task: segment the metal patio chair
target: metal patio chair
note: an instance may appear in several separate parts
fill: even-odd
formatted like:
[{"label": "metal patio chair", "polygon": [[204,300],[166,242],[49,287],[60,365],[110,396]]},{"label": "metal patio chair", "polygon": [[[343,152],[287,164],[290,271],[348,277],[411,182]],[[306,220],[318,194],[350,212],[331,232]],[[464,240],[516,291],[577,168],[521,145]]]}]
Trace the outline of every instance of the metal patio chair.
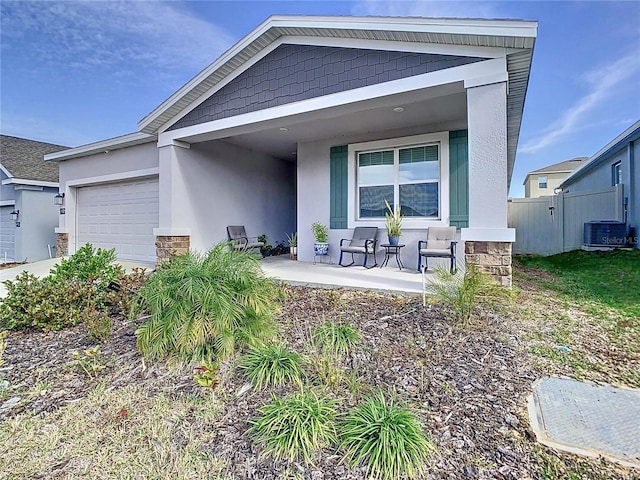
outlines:
[{"label": "metal patio chair", "polygon": [[[418,241],[418,272],[424,272],[428,267],[428,258],[438,257],[439,258],[450,258],[450,272],[453,273],[456,271],[456,227],[429,227],[426,241],[422,240]],[[422,258],[426,259],[423,271],[422,262]]]},{"label": "metal patio chair", "polygon": [[233,248],[237,250],[249,250],[257,248],[262,248],[265,243],[257,241],[257,237],[248,237],[244,226],[227,226],[227,231],[229,239],[232,243]]},{"label": "metal patio chair", "polygon": [[[376,248],[377,246],[377,237],[378,227],[356,227],[354,230],[353,235],[351,239],[342,239],[340,242],[340,252],[339,265],[345,267],[353,265],[355,263],[354,254],[364,254],[363,266],[366,268],[371,268],[377,266]],[[346,265],[342,265],[343,253],[350,253],[352,257],[352,262]],[[367,259],[372,253],[374,257],[374,265],[370,266],[367,266]],[[347,244],[344,242],[350,242]]]}]

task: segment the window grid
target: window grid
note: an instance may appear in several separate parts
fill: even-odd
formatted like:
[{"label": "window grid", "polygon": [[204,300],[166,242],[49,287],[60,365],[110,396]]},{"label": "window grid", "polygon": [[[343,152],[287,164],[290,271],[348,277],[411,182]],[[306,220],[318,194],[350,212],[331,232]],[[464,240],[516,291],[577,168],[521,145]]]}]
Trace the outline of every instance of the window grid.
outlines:
[{"label": "window grid", "polygon": [[[359,152],[356,157],[356,168],[358,172],[356,179],[357,185],[357,203],[358,219],[365,219],[370,220],[384,218],[384,213],[380,211],[380,215],[362,215],[363,207],[361,202],[366,196],[372,197],[371,187],[378,187],[378,192],[387,191],[391,193],[389,188],[393,187],[393,202],[389,201],[391,205],[401,204],[401,186],[417,185],[415,188],[402,189],[410,196],[423,195],[431,198],[435,197],[435,207],[424,215],[414,214],[405,210],[403,205],[403,215],[410,217],[427,218],[439,218],[440,200],[440,149],[438,144],[433,144],[414,147],[397,147],[390,149],[366,152]],[[400,180],[400,165],[420,162],[436,162],[436,176],[429,178],[420,178],[412,180]],[[375,165],[393,165],[393,186],[387,182],[361,182],[360,167]]]}]

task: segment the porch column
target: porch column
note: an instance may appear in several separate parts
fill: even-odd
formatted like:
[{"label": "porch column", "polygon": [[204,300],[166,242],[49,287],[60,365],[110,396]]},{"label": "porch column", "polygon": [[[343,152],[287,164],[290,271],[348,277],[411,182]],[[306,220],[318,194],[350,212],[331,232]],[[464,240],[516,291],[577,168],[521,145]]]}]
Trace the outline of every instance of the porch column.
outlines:
[{"label": "porch column", "polygon": [[469,161],[469,228],[462,228],[462,239],[465,243],[465,261],[479,266],[484,270],[492,274],[501,285],[510,287],[512,278],[511,257],[511,243],[515,241],[515,229],[507,228],[507,200],[508,196],[507,179],[507,84],[504,80],[493,83],[467,86]]},{"label": "porch column", "polygon": [[153,231],[156,238],[156,262],[157,266],[177,255],[187,253],[190,247],[191,229],[188,223],[188,203],[187,186],[181,166],[189,149],[189,144],[178,142],[173,142],[168,145],[159,147],[159,227]]}]

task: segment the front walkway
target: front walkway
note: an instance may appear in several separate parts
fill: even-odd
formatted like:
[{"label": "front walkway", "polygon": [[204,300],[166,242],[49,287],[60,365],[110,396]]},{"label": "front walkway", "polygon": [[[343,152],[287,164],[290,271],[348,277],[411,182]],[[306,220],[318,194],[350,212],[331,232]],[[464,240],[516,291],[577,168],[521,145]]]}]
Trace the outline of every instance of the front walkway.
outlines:
[{"label": "front walkway", "polygon": [[[377,267],[369,269],[356,265],[348,267],[342,267],[336,264],[320,263],[315,264],[290,260],[287,255],[268,257],[261,261],[262,267],[267,276],[280,280],[288,284],[323,287],[327,288],[338,287],[410,294],[422,294],[422,275],[416,271],[414,265],[408,266],[400,271],[397,266],[394,259],[390,260],[388,265],[383,268]],[[430,260],[431,269],[438,261],[438,266],[448,267],[448,259],[443,259],[440,266],[440,260]],[[433,276],[433,271],[429,270],[426,275],[427,282]]]}]

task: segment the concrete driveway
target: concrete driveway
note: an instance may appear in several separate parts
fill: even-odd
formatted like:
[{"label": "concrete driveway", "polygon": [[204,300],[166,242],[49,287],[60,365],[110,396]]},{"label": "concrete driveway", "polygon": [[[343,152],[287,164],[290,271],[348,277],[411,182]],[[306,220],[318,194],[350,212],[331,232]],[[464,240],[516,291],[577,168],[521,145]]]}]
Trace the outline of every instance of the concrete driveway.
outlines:
[{"label": "concrete driveway", "polygon": [[[14,280],[20,274],[25,271],[30,273],[40,278],[48,276],[52,267],[61,261],[61,258],[55,258],[36,262],[28,263],[0,270],[0,282],[4,282],[6,280]],[[116,262],[123,266],[129,274],[134,268],[146,268],[148,272],[154,270],[155,266],[153,263],[138,262],[121,260]],[[0,284],[0,298],[4,298],[7,292],[5,285],[1,283]]]}]

